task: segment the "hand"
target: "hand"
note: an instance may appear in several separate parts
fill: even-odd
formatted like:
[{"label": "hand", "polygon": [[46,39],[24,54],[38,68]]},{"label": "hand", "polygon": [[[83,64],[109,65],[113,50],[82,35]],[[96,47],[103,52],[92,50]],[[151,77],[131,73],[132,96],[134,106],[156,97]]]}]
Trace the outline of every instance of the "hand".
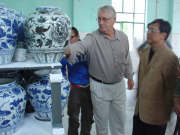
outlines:
[{"label": "hand", "polygon": [[133,89],[134,85],[134,81],[130,79],[129,78],[127,84],[128,82],[128,87],[129,91],[131,89]]},{"label": "hand", "polygon": [[179,117],[180,115],[180,97],[174,97],[174,110]]},{"label": "hand", "polygon": [[77,56],[78,60],[78,61],[83,62],[83,61],[87,61],[88,60],[87,55],[88,54],[80,54]]},{"label": "hand", "polygon": [[67,58],[71,55],[70,47],[69,49],[68,47],[65,51],[65,54]]}]

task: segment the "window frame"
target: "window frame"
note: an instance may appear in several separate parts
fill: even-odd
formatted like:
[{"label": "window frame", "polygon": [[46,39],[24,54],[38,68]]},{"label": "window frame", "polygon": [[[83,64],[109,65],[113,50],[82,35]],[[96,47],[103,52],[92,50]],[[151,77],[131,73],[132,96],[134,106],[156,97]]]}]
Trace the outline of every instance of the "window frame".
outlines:
[{"label": "window frame", "polygon": [[[147,0],[143,0],[145,1],[144,5],[145,3],[144,8],[144,13],[137,13],[135,12],[136,4],[135,5],[136,0],[134,0],[134,5],[133,12],[124,12],[124,4],[125,0],[122,0],[122,10],[121,8],[122,12],[116,12],[116,14],[120,13],[121,14],[129,14],[133,15],[133,21],[132,22],[130,21],[116,21],[116,25],[119,25],[120,28],[119,29],[124,32],[125,32],[123,28],[123,24],[126,23],[131,23],[132,25],[132,37],[134,40],[135,35],[134,37],[135,24],[140,24],[144,25],[143,36],[143,41],[145,38],[145,28],[146,30],[145,26],[146,14],[146,4]],[[143,18],[144,21],[143,22],[139,22],[135,21],[135,16],[136,14],[140,14],[144,15],[144,20]],[[113,7],[113,3],[112,1],[112,5]],[[117,0],[113,0],[115,1]]]}]

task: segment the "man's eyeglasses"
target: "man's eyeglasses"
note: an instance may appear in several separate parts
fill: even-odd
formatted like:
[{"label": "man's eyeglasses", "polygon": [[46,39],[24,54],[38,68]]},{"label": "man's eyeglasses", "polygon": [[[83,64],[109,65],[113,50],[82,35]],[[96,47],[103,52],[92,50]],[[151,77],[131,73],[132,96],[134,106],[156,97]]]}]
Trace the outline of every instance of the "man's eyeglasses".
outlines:
[{"label": "man's eyeglasses", "polygon": [[150,33],[159,33],[160,31],[152,28],[148,28],[147,32]]},{"label": "man's eyeglasses", "polygon": [[102,22],[106,22],[111,19],[112,19],[112,17],[108,18],[102,17],[103,18],[99,17],[97,19],[98,22],[104,21]]}]

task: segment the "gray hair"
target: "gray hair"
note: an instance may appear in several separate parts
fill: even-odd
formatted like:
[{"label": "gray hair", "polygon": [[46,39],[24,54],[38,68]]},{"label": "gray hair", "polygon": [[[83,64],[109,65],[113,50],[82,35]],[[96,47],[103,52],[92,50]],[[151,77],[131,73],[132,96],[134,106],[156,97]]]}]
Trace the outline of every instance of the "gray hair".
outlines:
[{"label": "gray hair", "polygon": [[114,18],[116,17],[116,12],[114,8],[112,7],[114,6],[109,5],[105,5],[101,7],[98,9],[98,15],[100,11],[102,12],[106,12],[111,14],[113,19]]}]

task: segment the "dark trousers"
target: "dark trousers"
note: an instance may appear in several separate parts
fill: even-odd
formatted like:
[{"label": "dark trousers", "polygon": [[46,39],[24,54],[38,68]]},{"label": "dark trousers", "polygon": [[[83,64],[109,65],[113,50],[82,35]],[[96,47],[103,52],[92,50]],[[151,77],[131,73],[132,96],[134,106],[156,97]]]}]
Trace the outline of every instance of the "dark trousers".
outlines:
[{"label": "dark trousers", "polygon": [[173,135],[180,135],[180,117],[178,115],[177,118],[175,129]]},{"label": "dark trousers", "polygon": [[153,125],[145,123],[144,122],[140,120],[139,115],[135,116],[134,115],[133,122],[133,135],[165,135],[166,128],[166,124],[164,125]]},{"label": "dark trousers", "polygon": [[78,129],[80,124],[79,123],[79,119],[80,109],[81,111],[81,130],[80,135],[90,135],[90,132],[93,121],[93,111],[91,97],[90,91],[89,87],[85,88],[80,88],[73,86],[71,86],[70,95],[69,94],[68,104],[68,108],[69,122],[68,135],[78,135]]}]

